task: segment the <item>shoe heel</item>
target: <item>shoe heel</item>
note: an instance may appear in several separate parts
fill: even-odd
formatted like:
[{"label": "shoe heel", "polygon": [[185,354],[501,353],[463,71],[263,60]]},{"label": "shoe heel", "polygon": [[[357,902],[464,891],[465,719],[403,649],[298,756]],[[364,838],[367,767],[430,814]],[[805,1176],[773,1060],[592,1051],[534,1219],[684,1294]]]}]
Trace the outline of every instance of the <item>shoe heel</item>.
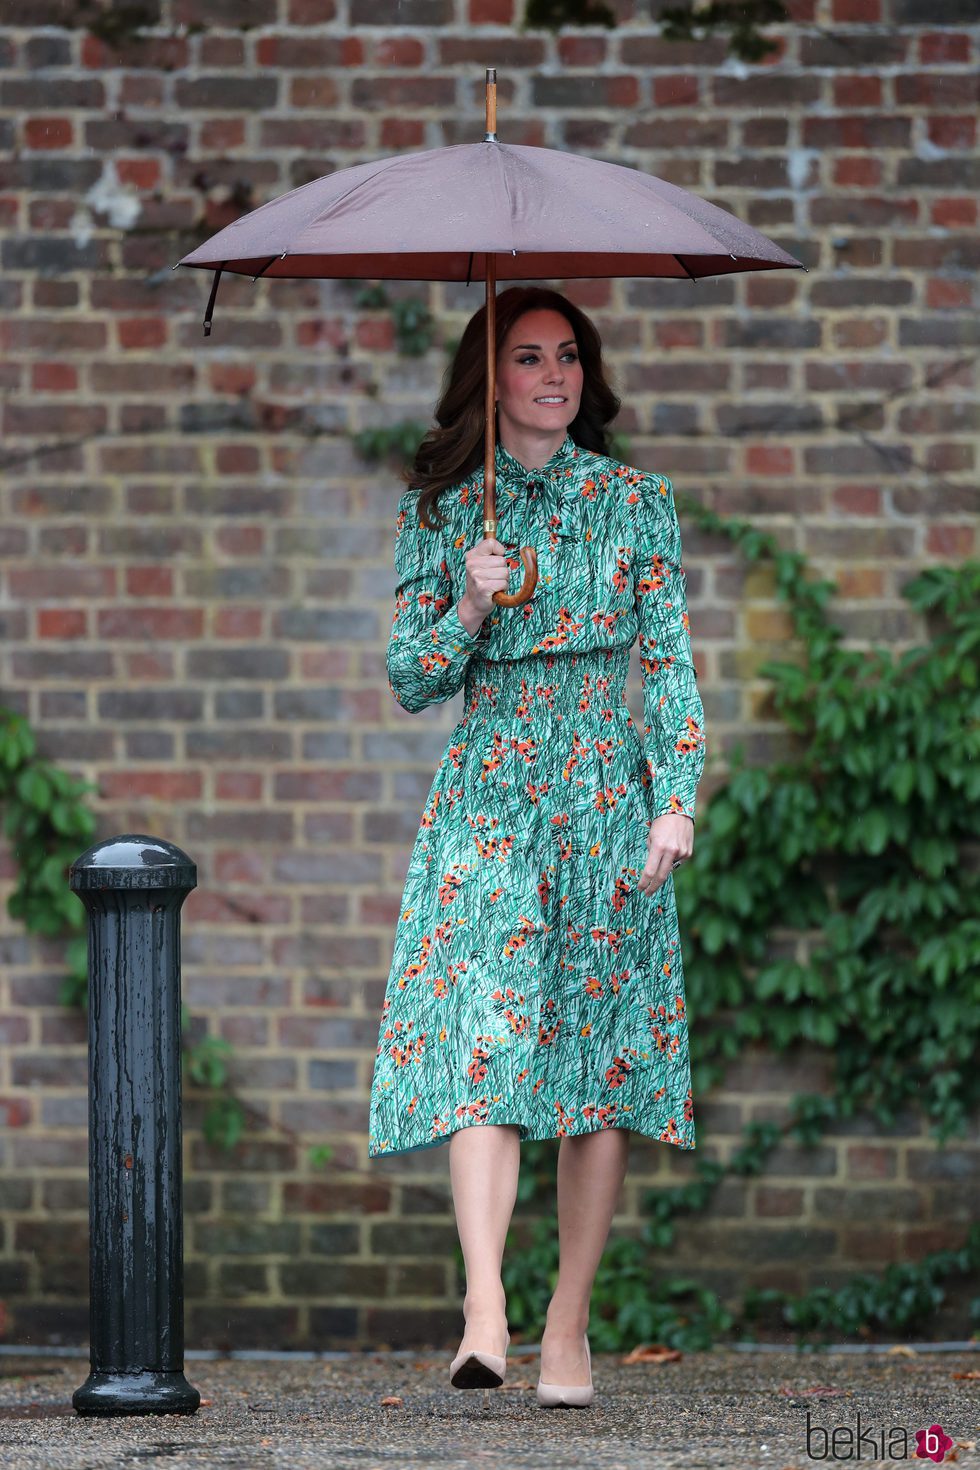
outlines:
[{"label": "shoe heel", "polygon": [[[461,1389],[488,1389],[502,1386],[506,1371],[506,1353],[502,1356],[474,1350],[455,1356],[450,1366],[450,1381],[452,1386]],[[508,1332],[507,1344],[509,1347],[510,1337]]]},{"label": "shoe heel", "polygon": [[589,1367],[590,1381],[588,1385],[575,1385],[569,1386],[545,1383],[539,1379],[536,1389],[537,1400],[543,1407],[585,1407],[592,1402],[594,1395],[594,1387],[591,1381],[591,1355],[587,1335],[585,1341],[587,1359]]}]

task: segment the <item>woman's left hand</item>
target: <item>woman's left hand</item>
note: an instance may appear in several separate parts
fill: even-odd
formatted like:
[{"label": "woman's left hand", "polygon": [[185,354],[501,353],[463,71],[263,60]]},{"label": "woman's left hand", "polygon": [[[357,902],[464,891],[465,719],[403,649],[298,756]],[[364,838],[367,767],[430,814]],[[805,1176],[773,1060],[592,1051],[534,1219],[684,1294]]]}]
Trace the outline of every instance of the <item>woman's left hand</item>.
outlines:
[{"label": "woman's left hand", "polygon": [[689,816],[678,813],[664,813],[652,820],[649,831],[647,860],[638,884],[640,890],[651,896],[658,890],[676,864],[692,855],[694,822]]}]

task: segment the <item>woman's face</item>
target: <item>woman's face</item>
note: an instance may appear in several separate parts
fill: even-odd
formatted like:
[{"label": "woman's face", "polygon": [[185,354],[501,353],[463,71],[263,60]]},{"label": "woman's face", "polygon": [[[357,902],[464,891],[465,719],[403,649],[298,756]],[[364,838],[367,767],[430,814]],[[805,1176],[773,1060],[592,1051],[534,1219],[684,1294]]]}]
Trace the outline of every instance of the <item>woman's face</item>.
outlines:
[{"label": "woman's face", "polygon": [[521,434],[560,435],[578,415],[583,383],[583,371],[572,325],[559,311],[541,308],[528,311],[515,320],[505,338],[497,360],[496,391],[499,425],[505,425]]}]

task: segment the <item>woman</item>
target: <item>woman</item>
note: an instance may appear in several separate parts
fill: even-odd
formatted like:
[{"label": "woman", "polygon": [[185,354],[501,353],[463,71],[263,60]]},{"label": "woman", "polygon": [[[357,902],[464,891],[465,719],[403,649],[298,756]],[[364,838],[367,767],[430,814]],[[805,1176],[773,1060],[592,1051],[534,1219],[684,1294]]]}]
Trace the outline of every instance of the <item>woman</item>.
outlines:
[{"label": "woman", "polygon": [[[626,1170],[630,1129],[686,1149],[695,1147],[683,976],[671,870],[692,853],[696,790],[704,762],[703,713],[692,662],[680,539],[670,480],[621,464],[608,453],[607,427],[620,407],[605,378],[599,334],[585,314],[556,291],[513,287],[496,298],[498,539],[478,539],[482,518],[485,367],[485,306],[466,325],[431,430],[420,447],[396,518],[397,597],[386,662],[392,693],[411,712],[464,692],[464,713],[449,737],[428,795],[410,861],[380,1027],[371,1098],[369,1156],[404,1153],[450,1141],[449,1168],[466,1273],[465,1333],[450,1376],[459,1388],[502,1383],[509,1337],[500,1267],[516,1193],[521,1139],[558,1138],[559,1276],[542,1337],[540,1403],[586,1404],[593,1398],[587,1332],[591,1289]],[[519,607],[497,607],[492,594],[521,586],[523,544],[536,547],[539,579],[533,598]],[[630,648],[640,638],[645,728],[639,735],[624,700]]]}]

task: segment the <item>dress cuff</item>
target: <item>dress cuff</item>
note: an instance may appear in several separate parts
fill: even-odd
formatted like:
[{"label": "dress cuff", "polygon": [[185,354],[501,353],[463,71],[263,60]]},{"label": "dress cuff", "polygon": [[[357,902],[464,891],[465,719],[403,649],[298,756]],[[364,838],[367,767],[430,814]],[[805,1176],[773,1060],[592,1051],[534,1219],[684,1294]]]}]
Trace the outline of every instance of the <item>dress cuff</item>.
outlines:
[{"label": "dress cuff", "polygon": [[482,628],[476,635],[471,634],[461,621],[457,611],[458,603],[452,605],[433,627],[433,631],[444,650],[471,654],[484,644],[488,635]]}]

